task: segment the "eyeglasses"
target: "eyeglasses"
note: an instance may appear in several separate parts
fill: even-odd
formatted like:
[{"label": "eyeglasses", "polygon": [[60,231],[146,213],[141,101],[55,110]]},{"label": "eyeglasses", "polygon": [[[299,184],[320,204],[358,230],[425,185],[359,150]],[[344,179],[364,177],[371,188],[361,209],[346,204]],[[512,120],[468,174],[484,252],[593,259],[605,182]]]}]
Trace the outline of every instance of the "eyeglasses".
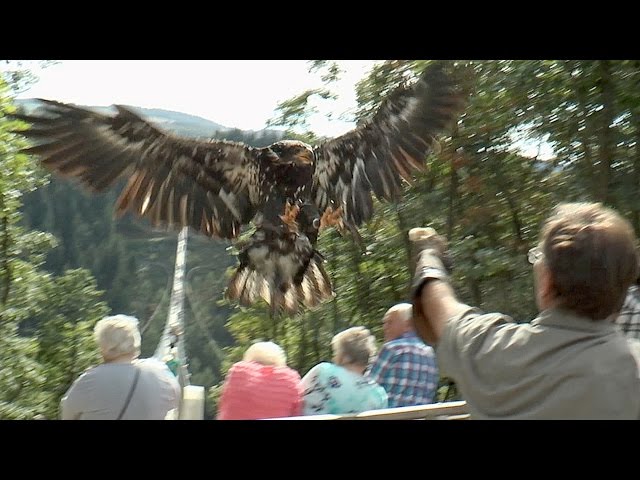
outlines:
[{"label": "eyeglasses", "polygon": [[536,261],[541,259],[544,255],[541,249],[537,246],[532,248],[528,251],[528,257],[527,255],[528,262],[533,265]]}]

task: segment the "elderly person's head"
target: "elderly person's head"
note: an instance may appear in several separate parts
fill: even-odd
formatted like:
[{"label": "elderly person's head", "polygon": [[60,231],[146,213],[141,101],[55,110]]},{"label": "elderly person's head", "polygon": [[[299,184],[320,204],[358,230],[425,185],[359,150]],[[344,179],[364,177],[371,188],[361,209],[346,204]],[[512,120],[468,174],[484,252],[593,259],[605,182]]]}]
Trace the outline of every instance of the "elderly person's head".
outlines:
[{"label": "elderly person's head", "polygon": [[361,327],[353,327],[336,334],[333,338],[331,344],[335,363],[342,366],[353,366],[363,370],[366,368],[376,352],[375,340],[367,328]]},{"label": "elderly person's head", "polygon": [[597,203],[569,203],[559,205],[543,226],[539,245],[530,257],[533,262],[536,282],[536,299],[540,310],[552,307],[560,307],[594,320],[601,320],[618,313],[622,305],[628,288],[638,276],[638,256],[635,244],[636,239],[631,225],[616,212]]},{"label": "elderly person's head", "polygon": [[264,365],[281,366],[286,366],[286,354],[280,346],[272,342],[256,342],[247,349],[243,357],[243,360],[248,361],[253,361]]},{"label": "elderly person's head", "polygon": [[383,318],[383,326],[384,340],[387,342],[398,338],[404,334],[413,331],[413,325],[412,318],[413,306],[408,303],[401,303],[391,307],[385,314]]},{"label": "elderly person's head", "polygon": [[135,317],[124,315],[116,315],[114,316],[109,316],[97,322],[94,328],[94,337],[100,349],[103,358],[105,362],[122,361],[132,360],[138,357],[140,353],[141,337],[138,327],[138,321]]}]

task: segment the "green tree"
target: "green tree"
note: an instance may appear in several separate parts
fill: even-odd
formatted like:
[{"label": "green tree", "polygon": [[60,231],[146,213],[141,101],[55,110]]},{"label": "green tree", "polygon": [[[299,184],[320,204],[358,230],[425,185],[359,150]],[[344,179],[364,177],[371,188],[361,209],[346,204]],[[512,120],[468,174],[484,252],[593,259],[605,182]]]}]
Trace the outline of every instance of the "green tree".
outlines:
[{"label": "green tree", "polygon": [[13,109],[7,84],[0,78],[0,352],[0,418],[22,419],[31,418],[38,413],[55,418],[60,397],[79,373],[97,359],[95,345],[90,344],[90,330],[97,317],[107,312],[106,305],[98,301],[100,293],[95,290],[95,281],[84,271],[71,272],[61,277],[53,277],[40,270],[46,254],[56,243],[52,235],[26,229],[21,224],[22,216],[20,210],[23,194],[43,184],[44,180],[32,159],[17,151],[27,145],[13,131],[21,126],[19,122],[9,120],[7,116]]},{"label": "green tree", "polygon": [[64,275],[51,278],[41,286],[43,295],[45,299],[35,318],[39,327],[37,331],[38,349],[36,358],[45,370],[45,381],[43,387],[48,395],[46,406],[40,411],[48,418],[55,418],[60,400],[76,378],[89,367],[99,363],[99,353],[91,333],[95,323],[109,313],[109,309],[102,299],[102,292],[98,291],[96,281],[86,269],[67,270]]}]

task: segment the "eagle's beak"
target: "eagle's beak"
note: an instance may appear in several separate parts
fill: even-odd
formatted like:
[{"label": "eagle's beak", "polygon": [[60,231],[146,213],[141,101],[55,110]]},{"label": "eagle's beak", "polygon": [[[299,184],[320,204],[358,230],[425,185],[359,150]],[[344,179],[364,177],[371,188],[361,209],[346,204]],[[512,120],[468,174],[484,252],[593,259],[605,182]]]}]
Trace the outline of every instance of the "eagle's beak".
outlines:
[{"label": "eagle's beak", "polygon": [[314,159],[313,157],[313,153],[307,151],[303,151],[297,155],[297,158],[301,164],[305,165],[309,165],[313,164]]}]

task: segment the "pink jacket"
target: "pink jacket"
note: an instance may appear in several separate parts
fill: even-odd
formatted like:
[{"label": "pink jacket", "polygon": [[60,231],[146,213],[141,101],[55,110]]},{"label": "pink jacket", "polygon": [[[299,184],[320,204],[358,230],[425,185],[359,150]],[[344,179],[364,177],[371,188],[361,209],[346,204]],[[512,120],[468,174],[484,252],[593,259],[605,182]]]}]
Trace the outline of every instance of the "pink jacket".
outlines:
[{"label": "pink jacket", "polygon": [[303,392],[300,375],[294,370],[285,366],[270,366],[251,361],[241,361],[234,364],[228,372],[223,388],[219,404],[217,419],[222,420],[256,419],[295,416],[302,415]]}]

